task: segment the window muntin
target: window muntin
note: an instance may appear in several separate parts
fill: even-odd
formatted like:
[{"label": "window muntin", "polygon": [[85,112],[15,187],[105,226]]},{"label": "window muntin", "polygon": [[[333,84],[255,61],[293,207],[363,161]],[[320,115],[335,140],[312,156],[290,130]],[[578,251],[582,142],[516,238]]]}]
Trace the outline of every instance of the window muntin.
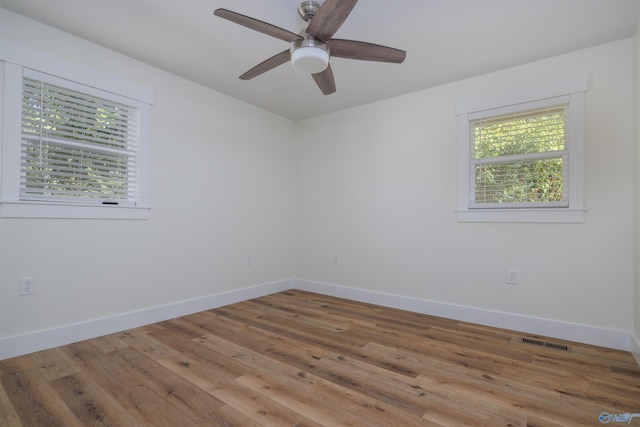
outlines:
[{"label": "window muntin", "polygon": [[567,104],[540,109],[521,111],[495,116],[489,116],[470,121],[469,126],[470,208],[568,207],[568,152],[567,148],[568,132],[567,123],[568,117]]}]

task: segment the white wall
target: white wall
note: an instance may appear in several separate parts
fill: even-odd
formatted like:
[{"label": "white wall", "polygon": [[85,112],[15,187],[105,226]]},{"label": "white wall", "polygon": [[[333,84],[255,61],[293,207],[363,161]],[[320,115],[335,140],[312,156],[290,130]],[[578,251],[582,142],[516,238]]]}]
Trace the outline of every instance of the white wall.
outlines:
[{"label": "white wall", "polygon": [[[384,101],[299,122],[297,149],[297,235],[296,278],[476,308],[624,331],[633,330],[633,194],[633,148],[632,42],[628,39]],[[457,129],[455,101],[587,73],[591,84],[586,94],[585,197],[588,210],[584,224],[511,224],[457,223],[455,214],[457,193]],[[519,269],[519,283],[515,286],[505,285],[505,269]],[[333,264],[337,252],[340,264]]]},{"label": "white wall", "polygon": [[[294,124],[290,121],[245,104],[121,55],[0,9],[1,39],[150,87],[155,91],[151,129],[151,219],[143,221],[17,219],[0,219],[0,339],[12,336],[164,305],[291,278],[293,273],[294,149]],[[35,277],[37,295],[18,298],[18,278],[31,275]],[[253,268],[244,266],[248,254],[253,255]]]}]

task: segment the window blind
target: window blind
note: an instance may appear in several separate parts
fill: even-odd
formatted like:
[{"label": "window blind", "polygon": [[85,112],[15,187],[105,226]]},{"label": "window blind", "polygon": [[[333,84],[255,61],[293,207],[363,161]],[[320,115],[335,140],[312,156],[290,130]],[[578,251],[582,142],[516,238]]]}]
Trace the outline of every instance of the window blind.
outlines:
[{"label": "window blind", "polygon": [[135,205],[138,195],[138,169],[139,109],[115,101],[63,87],[35,79],[23,77],[20,196],[22,200],[36,200],[102,204]]},{"label": "window blind", "polygon": [[568,109],[566,104],[552,107],[471,120],[469,137],[470,167],[470,208],[547,207],[568,207],[568,152],[567,148],[568,134]]}]

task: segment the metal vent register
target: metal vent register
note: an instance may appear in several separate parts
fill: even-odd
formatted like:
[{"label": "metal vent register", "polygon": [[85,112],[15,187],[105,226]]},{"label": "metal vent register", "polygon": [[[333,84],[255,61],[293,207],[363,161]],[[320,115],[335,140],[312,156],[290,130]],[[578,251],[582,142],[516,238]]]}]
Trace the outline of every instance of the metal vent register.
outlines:
[{"label": "metal vent register", "polygon": [[550,348],[562,351],[571,352],[571,348],[568,346],[562,344],[558,344],[544,341],[531,338],[523,337],[519,337],[518,341],[525,344],[534,345],[545,348]]}]

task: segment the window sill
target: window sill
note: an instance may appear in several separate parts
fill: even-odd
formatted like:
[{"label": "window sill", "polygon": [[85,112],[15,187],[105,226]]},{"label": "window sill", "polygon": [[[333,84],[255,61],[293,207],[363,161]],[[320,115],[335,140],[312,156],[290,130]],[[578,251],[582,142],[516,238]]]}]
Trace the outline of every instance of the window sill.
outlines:
[{"label": "window sill", "polygon": [[458,222],[496,222],[519,223],[583,223],[585,209],[553,208],[534,208],[530,209],[492,209],[460,210],[456,211]]},{"label": "window sill", "polygon": [[53,203],[4,201],[0,203],[0,217],[5,218],[49,218],[72,219],[121,219],[142,220],[149,219],[150,207],[144,207],[102,206],[90,205],[68,204]]}]

